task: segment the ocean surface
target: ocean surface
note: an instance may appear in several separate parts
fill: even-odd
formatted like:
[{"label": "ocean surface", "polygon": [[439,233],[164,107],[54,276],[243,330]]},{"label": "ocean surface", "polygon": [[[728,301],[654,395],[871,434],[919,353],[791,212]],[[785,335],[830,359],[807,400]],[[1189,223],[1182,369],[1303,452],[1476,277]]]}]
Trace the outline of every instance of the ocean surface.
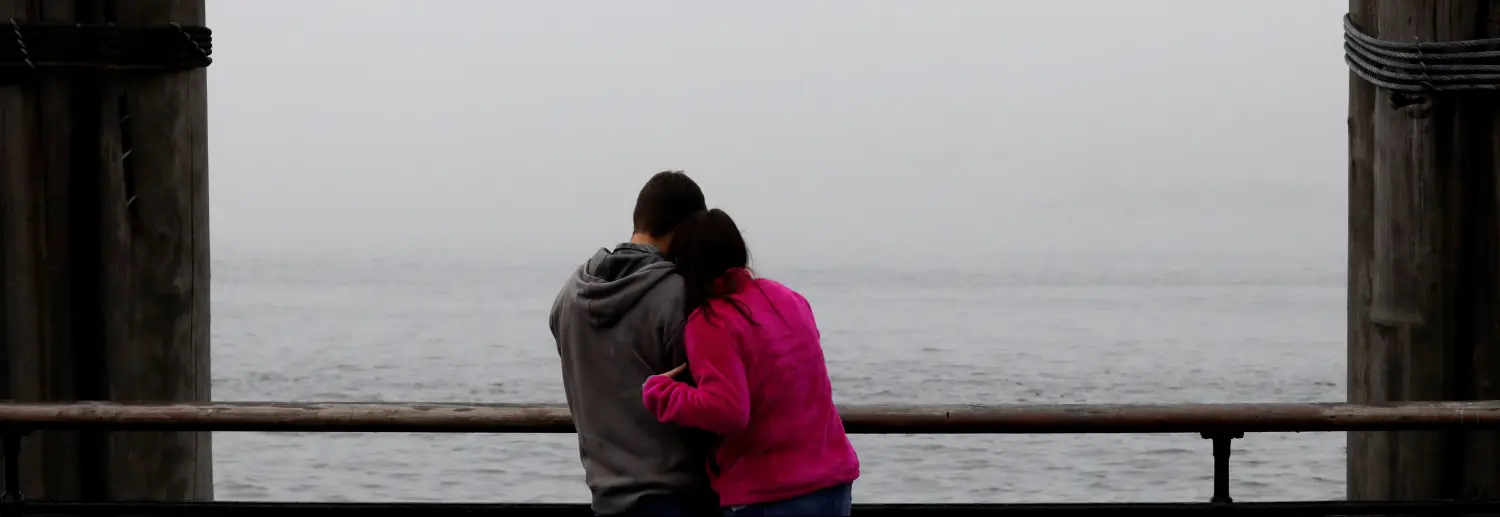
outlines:
[{"label": "ocean surface", "polygon": [[[843,403],[1116,403],[1344,401],[1344,281],[1342,259],[1294,257],[1278,261],[1169,257],[1128,263],[1029,260],[978,270],[772,267],[761,272],[805,293],[817,313],[837,397]],[[294,258],[240,255],[216,251],[213,289],[214,395],[217,400],[562,402],[557,356],[545,323],[551,299],[574,263],[516,264],[464,256],[417,259]],[[582,502],[587,500],[573,435],[215,434],[216,496],[224,500]],[[1211,443],[1194,435],[1097,435],[1093,436],[854,436],[864,473],[855,486],[856,502],[1206,501],[1211,493]],[[1344,434],[1252,434],[1234,444],[1231,491],[1237,501],[1342,498],[1344,489]]]}]

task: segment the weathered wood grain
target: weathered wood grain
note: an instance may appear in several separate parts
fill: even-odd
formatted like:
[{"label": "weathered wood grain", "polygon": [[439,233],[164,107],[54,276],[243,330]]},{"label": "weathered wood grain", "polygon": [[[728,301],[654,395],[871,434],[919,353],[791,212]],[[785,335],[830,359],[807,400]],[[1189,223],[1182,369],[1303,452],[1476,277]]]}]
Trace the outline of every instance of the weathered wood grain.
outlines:
[{"label": "weathered wood grain", "polygon": [[[1368,383],[1378,380],[1381,373],[1380,362],[1369,347],[1370,269],[1373,259],[1373,169],[1374,129],[1373,118],[1376,87],[1349,71],[1348,144],[1348,188],[1347,343],[1348,347],[1347,380],[1348,401],[1352,403],[1384,402],[1370,398],[1381,394],[1364,388]],[[1347,481],[1349,498],[1353,500],[1365,499],[1387,483],[1381,477],[1387,471],[1366,469],[1362,466],[1355,468],[1374,449],[1388,448],[1386,433],[1354,432],[1347,436]],[[1378,25],[1377,0],[1349,0],[1349,11],[1355,24],[1370,34]]]},{"label": "weathered wood grain", "polygon": [[[119,177],[104,184],[102,273],[107,393],[110,401],[211,401],[209,349],[209,256],[206,69],[164,74],[120,74],[103,104],[115,104],[115,117],[130,116],[116,131],[129,131],[130,155],[119,164]],[[211,441],[209,433],[118,433],[108,437],[108,494],[113,499],[211,500],[213,495]],[[205,24],[204,0],[115,0],[113,19],[121,25]]]}]

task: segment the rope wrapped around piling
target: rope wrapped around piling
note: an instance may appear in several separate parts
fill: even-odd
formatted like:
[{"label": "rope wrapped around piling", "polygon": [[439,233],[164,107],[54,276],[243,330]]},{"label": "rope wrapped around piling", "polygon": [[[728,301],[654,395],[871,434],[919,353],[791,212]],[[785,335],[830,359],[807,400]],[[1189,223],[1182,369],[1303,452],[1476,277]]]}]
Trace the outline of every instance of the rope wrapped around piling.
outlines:
[{"label": "rope wrapped around piling", "polygon": [[1395,91],[1424,92],[1500,90],[1500,38],[1439,42],[1426,42],[1418,39],[1410,42],[1401,42],[1378,39],[1362,32],[1354,23],[1350,15],[1344,16],[1344,59],[1350,70],[1363,79],[1379,87]]},{"label": "rope wrapped around piling", "polygon": [[49,68],[88,68],[112,70],[174,71],[205,67],[212,63],[212,31],[206,27],[181,25],[176,23],[152,26],[124,26],[113,24],[74,24],[30,23],[0,17],[0,73],[18,74]]}]

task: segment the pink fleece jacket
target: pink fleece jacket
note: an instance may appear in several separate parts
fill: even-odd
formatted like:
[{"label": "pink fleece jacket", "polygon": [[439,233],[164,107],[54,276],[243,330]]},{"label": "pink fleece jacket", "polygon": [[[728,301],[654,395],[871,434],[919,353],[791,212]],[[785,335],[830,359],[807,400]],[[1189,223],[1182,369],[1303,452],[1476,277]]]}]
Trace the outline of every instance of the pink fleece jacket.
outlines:
[{"label": "pink fleece jacket", "polygon": [[809,304],[800,294],[774,281],[752,277],[746,270],[734,270],[745,288],[730,297],[741,303],[755,320],[752,324],[727,302],[715,300],[712,321],[705,319],[699,310],[689,317],[685,333],[689,369],[697,387],[661,376],[649,377],[643,388],[643,403],[662,421],[703,429],[723,436],[708,473],[724,507],[780,501],[853,481],[859,476],[859,461],[832,400],[832,390],[816,324]]}]

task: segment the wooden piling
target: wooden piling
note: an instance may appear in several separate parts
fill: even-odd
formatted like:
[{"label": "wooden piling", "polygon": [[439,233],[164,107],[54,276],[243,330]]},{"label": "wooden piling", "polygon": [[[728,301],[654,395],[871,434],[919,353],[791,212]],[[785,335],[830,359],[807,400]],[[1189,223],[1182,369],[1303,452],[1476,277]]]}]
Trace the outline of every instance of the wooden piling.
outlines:
[{"label": "wooden piling", "polygon": [[[1349,170],[1348,393],[1350,403],[1500,399],[1498,348],[1500,344],[1500,295],[1497,256],[1497,145],[1495,92],[1413,94],[1377,88],[1351,77],[1349,113]],[[1500,438],[1494,431],[1350,433],[1348,487],[1350,499],[1373,500],[1500,497],[1500,464],[1494,462]],[[1349,12],[1364,32],[1381,39],[1404,42],[1465,40],[1500,36],[1500,27],[1489,20],[1500,13],[1500,2],[1493,0],[1352,0]]]},{"label": "wooden piling", "polygon": [[[116,76],[117,82],[104,88],[104,124],[115,122],[102,162],[109,167],[103,191],[103,309],[108,346],[106,351],[109,398],[115,401],[209,401],[211,382],[209,352],[209,253],[206,70],[201,68],[180,72]],[[210,433],[134,433],[110,435],[110,496],[117,500],[137,498],[211,499],[213,493]],[[205,0],[114,0],[114,20],[121,25],[205,24]],[[122,160],[109,155],[116,148],[130,153]]]},{"label": "wooden piling", "polygon": [[[209,401],[207,174],[205,70],[142,72],[42,69],[21,83],[0,85],[0,282],[0,335],[5,345],[0,376],[0,396],[19,401]],[[46,431],[25,440],[21,488],[32,498],[143,500],[211,500],[213,495],[209,433],[67,433]],[[0,22],[115,23],[124,26],[204,23],[204,0],[126,0],[104,1],[0,0]]]},{"label": "wooden piling", "polygon": [[[76,227],[72,224],[73,178],[78,167],[88,163],[73,154],[73,127],[74,80],[60,75],[39,75],[23,83],[0,87],[0,279],[5,287],[0,294],[0,338],[4,339],[5,382],[0,383],[0,396],[17,401],[76,400],[85,396],[79,392],[75,363],[89,351],[78,349],[73,329],[90,324],[86,317],[72,311],[76,262],[72,253]],[[37,497],[74,498],[85,497],[83,444],[78,433],[46,432],[25,443],[22,467],[23,481]],[[0,19],[68,23],[77,22],[73,3],[38,0],[0,0]]]}]

